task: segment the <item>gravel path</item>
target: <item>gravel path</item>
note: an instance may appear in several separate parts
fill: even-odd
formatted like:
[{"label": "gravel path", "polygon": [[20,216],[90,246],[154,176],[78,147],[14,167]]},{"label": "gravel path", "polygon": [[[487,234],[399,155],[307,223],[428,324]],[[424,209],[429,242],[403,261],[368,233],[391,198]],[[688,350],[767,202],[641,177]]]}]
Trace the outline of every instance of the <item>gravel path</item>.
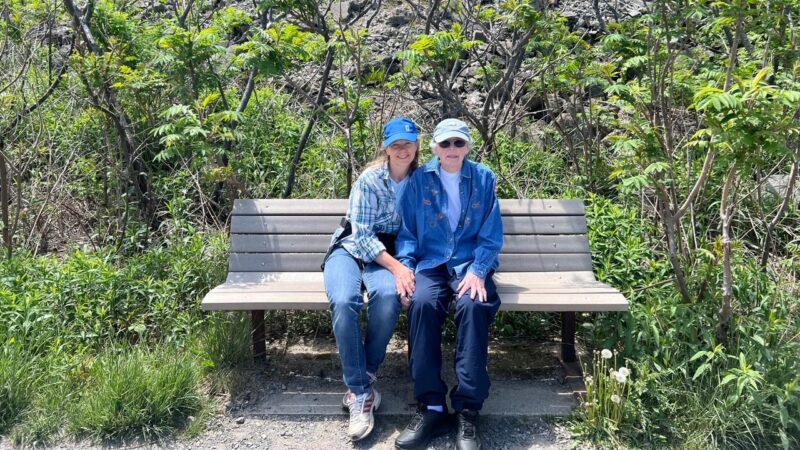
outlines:
[{"label": "gravel path", "polygon": [[[328,380],[341,374],[333,342],[325,339],[283,348],[277,346],[269,349],[268,363],[237,371],[229,393],[219,398],[215,412],[206,421],[204,431],[194,438],[174,438],[157,442],[141,443],[122,443],[98,445],[86,442],[63,441],[52,447],[60,450],[125,448],[186,450],[195,449],[314,449],[326,450],[349,449],[394,449],[394,440],[409,421],[409,416],[377,414],[375,428],[369,437],[359,443],[352,443],[347,435],[347,417],[343,411],[340,415],[293,415],[287,416],[263,415],[258,413],[266,393],[292,385],[298,378],[316,378]],[[481,418],[481,430],[486,449],[522,450],[526,449],[559,450],[574,449],[583,447],[570,440],[568,432],[553,419],[538,417],[490,416]],[[560,369],[551,346],[544,344],[533,346],[517,343],[508,343],[501,346],[493,344],[490,358],[493,374],[535,380],[554,376]],[[405,376],[405,347],[403,342],[395,342],[382,369],[383,375],[379,383],[393,383],[392,377]],[[454,449],[455,432],[432,441],[430,449]],[[12,449],[10,443],[0,439],[0,450]],[[452,367],[446,360],[444,367]]]}]

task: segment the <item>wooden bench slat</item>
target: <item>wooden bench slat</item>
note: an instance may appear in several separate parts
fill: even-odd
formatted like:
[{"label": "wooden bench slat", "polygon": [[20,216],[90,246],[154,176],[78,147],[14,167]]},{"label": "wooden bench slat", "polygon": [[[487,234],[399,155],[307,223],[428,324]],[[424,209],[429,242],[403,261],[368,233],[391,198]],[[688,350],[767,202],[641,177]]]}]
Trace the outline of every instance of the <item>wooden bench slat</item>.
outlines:
[{"label": "wooden bench slat", "polygon": [[[589,293],[585,294],[567,293],[545,293],[529,294],[505,293],[501,298],[501,310],[519,311],[625,311],[629,308],[627,302],[621,293]],[[271,293],[257,292],[253,293],[221,292],[214,290],[207,295],[202,304],[203,310],[221,310],[304,309],[324,310],[328,309],[328,301],[322,292],[314,297],[310,297],[309,293],[288,292]]]},{"label": "wooden bench slat", "polygon": [[[324,255],[323,253],[230,253],[229,271],[238,272],[304,272],[319,271]],[[587,253],[577,253],[573,254],[500,254],[500,269],[505,272],[530,272],[547,271],[551,272],[566,271],[587,271],[592,269],[591,255]]]},{"label": "wooden bench slat", "polygon": [[[231,222],[231,234],[332,234],[340,222],[341,216],[304,216],[233,216]],[[543,218],[537,218],[522,216],[503,217],[504,233],[508,235],[520,234],[527,235],[556,235],[585,234],[587,230],[586,218],[582,216],[554,216]]]},{"label": "wooden bench slat", "polygon": [[235,253],[318,253],[327,251],[331,238],[332,232],[325,234],[308,234],[304,235],[288,234],[274,234],[268,235],[246,234],[231,234],[230,252]]},{"label": "wooden bench slat", "polygon": [[[589,271],[565,271],[563,272],[500,272],[495,274],[495,283],[500,284],[530,285],[559,283],[568,284],[583,284],[595,282],[594,274]],[[323,282],[323,275],[320,271],[314,272],[232,272],[228,273],[226,284],[256,284],[276,282],[287,282],[317,284],[321,286]]]},{"label": "wooden bench slat", "polygon": [[307,216],[316,215],[337,215],[341,217],[345,214],[348,207],[348,199],[236,199],[234,203],[232,214],[235,216],[242,215],[258,216],[259,215],[303,215]]},{"label": "wooden bench slat", "polygon": [[[318,253],[326,251],[331,238],[331,233],[322,235],[318,234],[299,235],[289,234],[270,235],[236,234],[231,235],[230,251],[236,253]],[[507,254],[514,253],[589,253],[590,249],[586,235],[505,235],[502,252]]]},{"label": "wooden bench slat", "polygon": [[[348,199],[238,199],[234,201],[233,216],[242,215],[248,216],[269,215],[336,215],[343,216],[346,212],[348,205]],[[522,215],[584,215],[585,209],[582,200],[542,199],[500,199],[501,214],[505,216]]]},{"label": "wooden bench slat", "polygon": [[501,214],[504,216],[513,216],[517,215],[530,216],[569,215],[585,215],[585,207],[582,200],[568,199],[499,199]]},{"label": "wooden bench slat", "polygon": [[[324,294],[324,286],[320,284],[291,282],[270,282],[272,283],[258,284],[226,283],[215,288],[214,291],[220,293],[275,293],[282,292],[286,293],[299,292]],[[497,288],[499,293],[511,292],[520,294],[555,293],[618,293],[618,290],[602,283],[601,282],[567,285],[519,285],[498,283]]]}]

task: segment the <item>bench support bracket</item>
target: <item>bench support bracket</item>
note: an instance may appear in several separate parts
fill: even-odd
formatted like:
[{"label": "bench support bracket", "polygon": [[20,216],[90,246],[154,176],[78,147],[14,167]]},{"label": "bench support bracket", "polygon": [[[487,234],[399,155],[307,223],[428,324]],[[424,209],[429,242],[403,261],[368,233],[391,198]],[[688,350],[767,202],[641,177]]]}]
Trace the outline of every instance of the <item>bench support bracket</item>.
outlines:
[{"label": "bench support bracket", "polygon": [[574,312],[562,312],[561,343],[561,355],[564,362],[575,362],[576,360],[575,342],[576,324],[576,317]]}]

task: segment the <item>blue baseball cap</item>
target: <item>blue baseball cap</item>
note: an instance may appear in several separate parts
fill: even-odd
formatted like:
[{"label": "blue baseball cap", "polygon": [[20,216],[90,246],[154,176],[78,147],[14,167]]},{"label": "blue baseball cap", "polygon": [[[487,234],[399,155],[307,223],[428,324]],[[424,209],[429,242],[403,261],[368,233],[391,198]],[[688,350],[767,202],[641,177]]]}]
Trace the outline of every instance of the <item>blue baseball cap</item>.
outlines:
[{"label": "blue baseball cap", "polygon": [[435,143],[439,143],[450,138],[456,137],[463,139],[469,143],[473,142],[470,135],[469,127],[465,122],[458,119],[450,118],[438,122],[433,134],[433,140]]},{"label": "blue baseball cap", "polygon": [[383,142],[383,147],[387,147],[399,140],[405,140],[415,142],[418,140],[418,129],[415,123],[411,119],[404,117],[398,117],[400,118],[395,118],[386,123],[383,130],[384,141]]}]

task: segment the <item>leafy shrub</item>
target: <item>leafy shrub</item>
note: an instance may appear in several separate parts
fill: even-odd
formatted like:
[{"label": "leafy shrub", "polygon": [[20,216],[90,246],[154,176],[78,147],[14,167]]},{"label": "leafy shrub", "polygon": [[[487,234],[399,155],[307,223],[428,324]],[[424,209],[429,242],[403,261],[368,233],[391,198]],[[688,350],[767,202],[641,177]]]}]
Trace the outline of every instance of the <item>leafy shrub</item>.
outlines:
[{"label": "leafy shrub", "polygon": [[182,341],[202,320],[198,304],[203,295],[221,280],[224,268],[221,256],[224,242],[220,237],[195,234],[186,238],[184,242],[165,247],[156,247],[142,254],[128,258],[115,255],[110,248],[94,253],[75,251],[64,258],[19,256],[0,263],[0,271],[6,275],[0,279],[0,338],[13,338],[24,348],[39,353],[47,351],[56,345],[63,351],[81,353],[91,348],[101,348],[110,340],[119,339],[134,343],[144,339],[171,341]]}]

